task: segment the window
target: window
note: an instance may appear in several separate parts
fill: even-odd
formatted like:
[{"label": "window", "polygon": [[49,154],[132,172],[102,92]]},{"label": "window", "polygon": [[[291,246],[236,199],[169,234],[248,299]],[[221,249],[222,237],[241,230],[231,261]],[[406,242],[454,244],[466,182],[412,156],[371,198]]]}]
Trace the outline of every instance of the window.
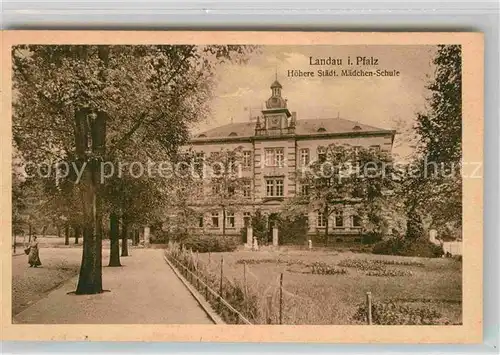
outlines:
[{"label": "window", "polygon": [[381,149],[380,145],[372,145],[371,147],[370,145],[370,150],[376,153],[379,153]]},{"label": "window", "polygon": [[219,213],[217,212],[213,212],[211,216],[212,223],[212,227],[217,228],[219,227]]},{"label": "window", "polygon": [[226,226],[230,228],[234,228],[235,226],[235,219],[234,212],[226,212]]},{"label": "window", "polygon": [[195,157],[194,166],[195,172],[201,177],[203,177],[203,172],[204,174],[203,168],[205,156],[204,152],[198,152]]},{"label": "window", "polygon": [[228,194],[228,196],[234,196],[235,192],[235,187],[233,186],[228,186],[227,190]]},{"label": "window", "polygon": [[214,195],[218,195],[220,192],[220,187],[216,182],[215,185],[212,185],[212,194]]},{"label": "window", "polygon": [[281,167],[284,166],[284,149],[282,148],[268,148],[270,149],[265,149],[265,165],[268,166],[277,166]]},{"label": "window", "polygon": [[274,181],[272,180],[267,180],[266,183],[266,196],[274,196]]},{"label": "window", "polygon": [[326,220],[325,216],[323,212],[318,212],[317,219],[317,227],[326,227]]},{"label": "window", "polygon": [[202,215],[203,216],[199,216],[198,225],[201,229],[204,225],[204,216]]},{"label": "window", "polygon": [[251,213],[249,212],[244,212],[243,214],[243,218],[244,226],[246,227],[250,226],[251,218]]},{"label": "window", "polygon": [[344,212],[340,211],[335,214],[335,227],[343,227],[344,223],[343,222],[343,213]]},{"label": "window", "polygon": [[276,149],[276,165],[280,167],[282,167],[284,164],[284,150],[282,149]]},{"label": "window", "polygon": [[228,173],[232,173],[236,172],[236,170],[237,166],[236,161],[234,156],[230,156],[232,157],[228,157],[227,164],[227,171]]},{"label": "window", "polygon": [[276,196],[283,196],[284,194],[284,187],[283,180],[275,180],[276,192]]},{"label": "window", "polygon": [[244,151],[243,154],[243,167],[246,168],[251,168],[252,164],[251,163],[251,151]]},{"label": "window", "polygon": [[304,196],[308,196],[309,194],[309,185],[307,184],[302,184],[301,187],[301,195]]},{"label": "window", "polygon": [[303,166],[307,166],[309,163],[309,149],[305,148],[300,150],[300,165]]},{"label": "window", "polygon": [[283,179],[270,179],[266,180],[266,196],[271,197],[279,197],[284,196],[284,184]]},{"label": "window", "polygon": [[361,217],[358,215],[353,215],[352,218],[352,226],[355,227],[361,227]]},{"label": "window", "polygon": [[326,159],[326,148],[322,147],[318,147],[317,154],[318,152],[318,161],[320,162],[324,162]]},{"label": "window", "polygon": [[244,181],[243,188],[243,196],[246,197],[250,197],[251,195],[251,181]]}]

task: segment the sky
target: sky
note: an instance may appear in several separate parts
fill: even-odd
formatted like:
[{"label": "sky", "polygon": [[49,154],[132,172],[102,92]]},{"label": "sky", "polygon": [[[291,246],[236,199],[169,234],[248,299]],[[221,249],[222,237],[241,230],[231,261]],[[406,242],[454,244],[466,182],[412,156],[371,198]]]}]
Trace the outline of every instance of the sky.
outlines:
[{"label": "sky", "polygon": [[[197,132],[232,122],[249,121],[250,113],[254,116],[258,115],[263,104],[271,95],[270,85],[275,79],[275,75],[283,86],[282,96],[288,100],[289,111],[297,111],[297,119],[332,118],[339,117],[386,129],[396,129],[399,133],[412,127],[417,113],[425,110],[429,93],[426,87],[434,75],[434,68],[432,61],[436,51],[436,46],[370,46],[263,46],[253,53],[246,64],[225,63],[218,67],[216,74],[216,86],[208,120],[195,127]],[[316,71],[319,69],[336,69],[338,73],[343,69],[398,70],[401,74],[397,77],[328,77],[300,78],[287,76],[288,70]],[[378,66],[347,66],[347,56],[353,60],[358,56],[372,57],[378,59]],[[396,136],[394,151],[401,155],[408,155],[412,149],[403,133]],[[329,57],[342,59],[342,65],[310,66],[310,58],[325,58]]]}]

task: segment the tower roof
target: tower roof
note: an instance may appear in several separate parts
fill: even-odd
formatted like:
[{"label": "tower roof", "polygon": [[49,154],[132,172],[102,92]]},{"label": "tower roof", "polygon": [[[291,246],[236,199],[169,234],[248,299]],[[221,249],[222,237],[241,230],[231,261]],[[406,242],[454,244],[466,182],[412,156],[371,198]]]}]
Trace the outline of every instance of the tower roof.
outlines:
[{"label": "tower roof", "polygon": [[282,85],[277,81],[279,80],[275,80],[271,85],[271,88],[282,88]]}]

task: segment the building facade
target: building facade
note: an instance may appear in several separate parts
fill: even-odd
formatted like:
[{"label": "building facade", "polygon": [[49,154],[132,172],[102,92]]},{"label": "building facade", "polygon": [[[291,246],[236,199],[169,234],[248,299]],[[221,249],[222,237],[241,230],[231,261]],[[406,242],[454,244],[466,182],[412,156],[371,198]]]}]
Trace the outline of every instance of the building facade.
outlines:
[{"label": "building facade", "polygon": [[[391,153],[395,131],[381,129],[340,118],[303,119],[298,117],[297,113],[289,110],[287,101],[282,97],[282,86],[276,79],[271,86],[271,95],[260,115],[247,122],[232,123],[203,132],[192,138],[188,147],[196,154],[205,157],[222,149],[233,150],[237,149],[242,152],[241,173],[245,180],[243,190],[243,200],[239,205],[228,208],[224,213],[218,206],[204,203],[202,198],[192,204],[200,215],[199,227],[211,233],[222,233],[222,215],[225,214],[225,234],[238,234],[257,209],[269,216],[279,213],[284,201],[305,192],[305,186],[301,186],[296,178],[301,169],[324,153],[324,148],[334,143],[375,149]],[[356,217],[347,210],[340,215],[330,215],[329,225],[333,234],[346,235],[356,235],[360,227]],[[313,235],[325,229],[325,221],[321,213],[312,210],[308,212],[309,232]],[[205,188],[202,193],[211,194],[210,188]]]}]

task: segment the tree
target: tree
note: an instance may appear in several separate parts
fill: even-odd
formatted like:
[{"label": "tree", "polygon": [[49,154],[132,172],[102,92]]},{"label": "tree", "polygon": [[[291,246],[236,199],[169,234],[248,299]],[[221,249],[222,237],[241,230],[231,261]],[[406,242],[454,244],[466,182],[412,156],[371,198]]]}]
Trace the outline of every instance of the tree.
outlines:
[{"label": "tree", "polygon": [[307,194],[300,195],[295,199],[295,203],[308,205],[309,209],[316,210],[323,219],[325,240],[328,241],[329,229],[329,217],[335,213],[342,213],[347,206],[355,212],[364,230],[379,219],[377,203],[385,198],[385,193],[392,189],[392,165],[387,154],[368,149],[346,145],[332,144],[324,148],[324,155],[316,161],[310,163],[308,167],[299,173],[298,179],[302,185],[307,186]]},{"label": "tree", "polygon": [[439,229],[451,224],[458,230],[461,230],[462,220],[462,179],[460,170],[462,154],[461,140],[462,130],[462,80],[461,47],[457,45],[439,45],[433,63],[436,68],[434,77],[428,86],[430,95],[427,101],[429,106],[425,111],[418,114],[415,129],[419,137],[419,147],[413,159],[412,165],[414,171],[404,177],[400,192],[405,201],[408,220],[408,233],[415,237],[423,234],[423,219],[430,219],[430,225]]},{"label": "tree", "polygon": [[73,181],[75,190],[80,198],[79,209],[82,217],[83,245],[82,261],[76,294],[92,294],[102,292],[102,221],[105,213],[101,180],[103,163],[116,152],[130,149],[132,141],[134,149],[148,150],[150,143],[159,146],[165,151],[173,153],[186,141],[190,124],[204,118],[207,112],[214,67],[223,60],[244,54],[246,47],[236,46],[151,46],[24,45],[14,47],[12,55],[14,75],[13,80],[16,95],[13,110],[13,134],[24,161],[41,162],[75,162],[74,168],[82,172],[78,179]]},{"label": "tree", "polygon": [[237,148],[233,150],[223,149],[213,153],[208,157],[207,162],[210,169],[210,185],[211,191],[209,197],[211,205],[219,206],[222,211],[222,233],[224,238],[226,235],[226,218],[228,211],[233,212],[240,206],[246,202],[248,202],[248,198],[245,194],[245,182],[250,180],[244,177],[241,170],[243,159],[243,153],[241,148]]}]

